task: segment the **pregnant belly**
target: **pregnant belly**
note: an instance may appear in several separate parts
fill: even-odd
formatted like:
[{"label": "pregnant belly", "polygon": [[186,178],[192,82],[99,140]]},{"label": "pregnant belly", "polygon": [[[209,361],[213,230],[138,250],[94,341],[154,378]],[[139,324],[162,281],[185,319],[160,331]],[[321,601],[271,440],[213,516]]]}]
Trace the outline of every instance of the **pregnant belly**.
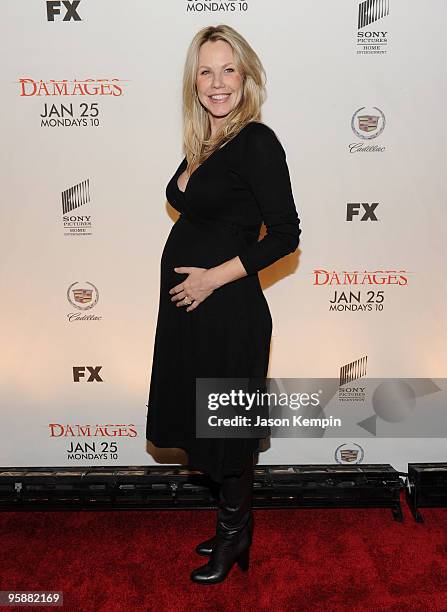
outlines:
[{"label": "pregnant belly", "polygon": [[[181,215],[172,228],[163,250],[161,261],[161,292],[167,298],[169,289],[177,285],[187,278],[187,273],[175,273],[173,267],[189,266],[193,267],[210,268],[218,265],[238,255],[244,245],[242,236],[227,226],[212,226],[193,222]],[[218,288],[195,310],[190,313],[197,317],[203,315],[210,316],[217,321],[221,317],[230,318],[235,316],[240,317],[244,312],[247,317],[254,317],[252,324],[260,317],[268,327],[272,326],[269,308],[260,284],[258,276],[254,274],[237,279]]]},{"label": "pregnant belly", "polygon": [[236,256],[243,245],[240,237],[227,226],[219,226],[218,222],[212,223],[192,221],[181,215],[172,228],[163,250],[161,262],[162,272],[167,273],[172,267],[191,266],[209,268],[220,264]]}]

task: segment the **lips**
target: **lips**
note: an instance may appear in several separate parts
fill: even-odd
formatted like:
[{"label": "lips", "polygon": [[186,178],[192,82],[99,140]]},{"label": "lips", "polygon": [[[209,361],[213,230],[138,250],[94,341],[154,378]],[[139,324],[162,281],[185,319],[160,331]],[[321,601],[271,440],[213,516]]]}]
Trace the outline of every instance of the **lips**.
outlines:
[{"label": "lips", "polygon": [[215,94],[209,96],[210,100],[214,103],[222,103],[226,101],[229,97],[232,94]]}]

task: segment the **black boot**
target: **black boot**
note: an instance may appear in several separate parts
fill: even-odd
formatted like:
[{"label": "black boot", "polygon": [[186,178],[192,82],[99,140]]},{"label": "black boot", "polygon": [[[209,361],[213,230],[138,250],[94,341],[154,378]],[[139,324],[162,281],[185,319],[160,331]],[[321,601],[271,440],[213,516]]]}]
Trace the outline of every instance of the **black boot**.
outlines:
[{"label": "black boot", "polygon": [[253,475],[253,460],[251,456],[244,470],[240,475],[225,477],[220,488],[216,535],[213,539],[211,557],[207,564],[196,569],[191,574],[191,579],[195,582],[206,584],[213,584],[223,581],[236,561],[242,570],[248,570],[249,562],[249,549],[252,541],[253,519],[251,507],[252,499]]},{"label": "black boot", "polygon": [[[199,555],[204,556],[208,556],[212,554],[213,549],[215,545],[217,536],[215,534],[214,536],[201,543],[197,545],[195,550]],[[249,524],[248,528],[252,537],[253,529],[253,516],[254,515],[250,514]]]},{"label": "black boot", "polygon": [[[198,544],[195,549],[198,554],[204,556],[211,555],[214,545],[215,545],[216,535],[213,535],[212,537]],[[220,491],[221,485],[210,478],[209,488],[212,495],[219,509]],[[215,534],[217,531],[217,523],[216,525]]]},{"label": "black boot", "polygon": [[[228,512],[225,508],[225,489],[221,496],[221,485],[220,487],[213,481],[211,481],[214,486],[209,487],[218,505],[216,532],[217,534],[217,526],[220,520],[227,522],[229,519],[231,522],[231,516],[228,515]],[[198,544],[195,549],[198,554],[204,556],[208,556],[212,553],[216,540],[216,534],[210,538]],[[250,516],[249,528],[251,535],[253,531],[253,517],[251,513]],[[248,465],[252,467],[253,463],[252,457],[251,455]],[[226,490],[231,484],[229,480],[225,486]],[[253,479],[249,486],[253,487]],[[247,476],[252,477],[252,473]]]},{"label": "black boot", "polygon": [[212,552],[215,545],[216,537],[217,536],[214,536],[197,545],[195,550],[199,555],[206,556],[211,555]]}]

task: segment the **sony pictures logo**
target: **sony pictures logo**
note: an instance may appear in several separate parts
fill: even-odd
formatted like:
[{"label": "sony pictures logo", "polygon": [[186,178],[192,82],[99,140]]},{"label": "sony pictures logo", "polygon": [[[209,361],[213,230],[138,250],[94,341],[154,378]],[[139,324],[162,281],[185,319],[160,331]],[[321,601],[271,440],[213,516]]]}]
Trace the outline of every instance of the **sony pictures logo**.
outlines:
[{"label": "sony pictures logo", "polygon": [[[67,290],[67,299],[73,307],[80,311],[85,311],[93,309],[97,304],[99,300],[99,291],[95,285],[87,281],[81,283],[76,281],[69,286]],[[89,314],[82,314],[78,312],[67,313],[68,322],[91,320],[101,320],[102,316],[91,313]]]},{"label": "sony pictures logo", "polygon": [[358,5],[357,26],[357,38],[356,43],[357,51],[357,55],[383,55],[387,53],[388,37],[388,32],[382,22],[379,24],[376,23],[386,18],[389,14],[389,0],[364,0]]},{"label": "sony pictures logo", "polygon": [[[382,134],[385,128],[386,123],[386,119],[382,110],[375,106],[369,107],[364,106],[356,110],[352,116],[351,121],[351,128],[354,134],[360,139],[364,141],[370,141],[376,138]],[[359,143],[351,143],[349,146],[350,153],[365,152],[385,152],[385,146]]]},{"label": "sony pictures logo", "polygon": [[353,402],[357,403],[366,401],[366,386],[355,382],[362,378],[366,377],[367,371],[367,363],[368,357],[366,355],[352,362],[343,365],[340,369],[339,378],[338,401],[341,402]]},{"label": "sony pictures logo", "polygon": [[86,179],[75,185],[63,191],[61,195],[63,219],[64,235],[72,237],[87,236],[92,236],[92,214],[82,214],[90,212],[91,207],[90,188],[90,179]]}]

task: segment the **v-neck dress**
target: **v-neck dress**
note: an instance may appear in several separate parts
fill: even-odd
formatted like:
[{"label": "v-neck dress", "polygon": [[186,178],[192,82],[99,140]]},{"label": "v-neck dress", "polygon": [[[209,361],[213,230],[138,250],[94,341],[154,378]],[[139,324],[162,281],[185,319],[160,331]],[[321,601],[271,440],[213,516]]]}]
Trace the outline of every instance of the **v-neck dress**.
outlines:
[{"label": "v-neck dress", "polygon": [[[195,377],[265,379],[268,369],[272,322],[270,311],[258,278],[258,271],[297,249],[301,232],[300,223],[294,201],[285,152],[274,131],[262,122],[249,122],[226,144],[212,153],[191,175],[184,191],[178,187],[178,177],[187,167],[187,159],[183,159],[166,187],[166,199],[181,214],[170,231],[161,256],[159,305],[148,401],[146,438],[159,448],[183,448],[188,454],[189,468],[202,470],[219,483],[227,475],[241,473],[250,454],[258,450],[259,440],[251,438],[203,438],[195,436]],[[188,274],[175,272],[173,267],[188,266],[210,268],[236,257],[240,259],[248,275],[220,287],[190,312],[173,302],[169,290],[187,278]],[[262,223],[266,225],[267,234],[258,240]]]}]

